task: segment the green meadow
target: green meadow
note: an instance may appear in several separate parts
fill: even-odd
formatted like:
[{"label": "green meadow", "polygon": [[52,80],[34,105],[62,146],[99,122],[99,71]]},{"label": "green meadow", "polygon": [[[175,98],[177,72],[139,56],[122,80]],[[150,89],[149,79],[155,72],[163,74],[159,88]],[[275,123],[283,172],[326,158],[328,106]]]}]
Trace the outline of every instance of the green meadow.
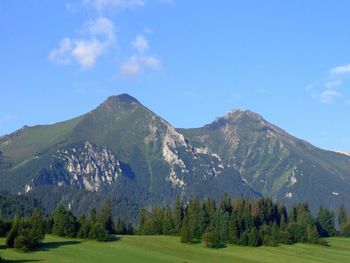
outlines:
[{"label": "green meadow", "polygon": [[44,244],[39,250],[28,253],[19,252],[13,249],[5,249],[5,240],[1,238],[1,255],[9,262],[82,262],[86,263],[91,262],[98,262],[102,263],[113,262],[133,262],[152,263],[163,262],[192,263],[196,262],[200,263],[211,262],[219,263],[228,262],[312,262],[350,262],[350,239],[342,238],[334,238],[328,239],[331,246],[327,247],[316,245],[306,244],[284,245],[277,247],[262,247],[254,248],[250,247],[230,246],[220,249],[211,249],[207,248],[202,244],[181,244],[178,237],[158,236],[122,236],[117,240],[104,243],[76,239],[60,238],[51,235],[47,235]]}]

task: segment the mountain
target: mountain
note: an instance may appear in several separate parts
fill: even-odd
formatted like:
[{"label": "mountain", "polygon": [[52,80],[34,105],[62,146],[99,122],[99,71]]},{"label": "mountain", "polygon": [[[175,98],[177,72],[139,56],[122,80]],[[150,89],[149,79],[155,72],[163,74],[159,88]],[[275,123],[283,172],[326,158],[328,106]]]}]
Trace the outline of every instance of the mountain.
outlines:
[{"label": "mountain", "polygon": [[0,174],[1,178],[0,189],[22,194],[30,195],[40,200],[50,210],[60,202],[64,202],[78,212],[94,205],[98,206],[98,201],[106,197],[122,200],[128,200],[129,206],[148,205],[171,203],[176,195],[180,195],[185,199],[192,196],[220,198],[224,192],[237,197],[243,196],[255,197],[260,195],[244,182],[237,171],[230,167],[225,167],[219,156],[212,153],[203,152],[200,147],[195,147],[180,133],[167,122],[145,107],[129,95],[125,94],[109,98],[93,111],[71,120],[51,125],[25,127],[0,139]]},{"label": "mountain", "polygon": [[350,152],[342,150],[335,150],[335,152],[349,156],[350,156]]},{"label": "mountain", "polygon": [[171,204],[177,194],[185,200],[196,195],[200,198],[211,197],[218,200],[225,192],[231,196],[255,198],[262,195],[271,197],[289,205],[296,202],[309,202],[314,212],[321,204],[336,209],[342,204],[350,204],[350,157],[338,153],[322,150],[292,136],[281,129],[269,123],[257,114],[250,111],[233,110],[226,115],[203,127],[192,129],[176,129],[163,119],[151,111],[134,98],[126,94],[110,97],[97,108],[86,114],[73,119],[51,125],[27,126],[11,134],[0,138],[0,189],[39,199],[48,212],[59,203],[66,203],[75,213],[84,212],[93,206],[97,207],[106,196],[112,200],[116,215],[135,219],[140,206],[150,207],[159,204]]},{"label": "mountain", "polygon": [[195,146],[201,145],[210,151],[216,152],[221,158],[226,166],[230,166],[239,172],[243,180],[255,190],[265,196],[269,196],[288,205],[298,202],[308,202],[314,212],[322,205],[336,209],[342,204],[348,204],[350,200],[349,188],[350,184],[350,158],[342,154],[320,149],[305,141],[296,138],[274,125],[268,122],[259,115],[250,111],[234,110],[223,117],[217,119],[212,123],[201,128],[191,129],[179,129]]}]

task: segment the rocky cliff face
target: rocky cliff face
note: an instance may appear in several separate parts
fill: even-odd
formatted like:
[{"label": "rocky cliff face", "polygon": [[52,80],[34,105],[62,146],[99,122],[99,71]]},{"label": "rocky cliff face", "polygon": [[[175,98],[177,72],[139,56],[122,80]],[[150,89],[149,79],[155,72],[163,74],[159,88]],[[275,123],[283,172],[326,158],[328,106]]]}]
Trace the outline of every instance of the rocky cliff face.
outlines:
[{"label": "rocky cliff face", "polygon": [[118,178],[123,175],[119,162],[113,153],[105,146],[93,145],[87,141],[82,144],[74,145],[60,149],[52,156],[51,162],[48,168],[43,170],[38,177],[33,180],[32,183],[25,186],[25,192],[31,191],[36,187],[42,185],[57,185],[58,187],[65,186],[72,186],[78,189],[82,189],[93,192],[98,192],[116,182]]}]

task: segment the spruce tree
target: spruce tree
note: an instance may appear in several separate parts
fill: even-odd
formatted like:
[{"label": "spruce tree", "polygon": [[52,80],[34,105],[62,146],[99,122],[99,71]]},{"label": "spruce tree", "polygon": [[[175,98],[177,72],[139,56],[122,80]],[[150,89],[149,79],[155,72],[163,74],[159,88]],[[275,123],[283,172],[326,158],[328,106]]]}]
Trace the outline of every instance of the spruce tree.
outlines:
[{"label": "spruce tree", "polygon": [[30,229],[29,233],[30,237],[30,244],[28,244],[29,248],[33,248],[38,246],[44,240],[45,234],[45,223],[41,213],[39,209],[37,208],[36,208],[33,213],[29,221],[29,225]]},{"label": "spruce tree", "polygon": [[175,207],[173,217],[173,219],[175,231],[176,234],[180,234],[181,229],[182,225],[183,217],[183,205],[179,196],[177,196],[175,202]]},{"label": "spruce tree", "polygon": [[190,223],[187,215],[185,215],[184,220],[182,225],[181,234],[181,242],[184,243],[188,243],[192,242],[193,238],[193,235],[192,235]]},{"label": "spruce tree", "polygon": [[277,221],[275,221],[272,226],[271,230],[270,245],[275,246],[279,243],[279,228],[276,222]]},{"label": "spruce tree", "polygon": [[229,242],[232,244],[237,244],[239,239],[239,232],[238,223],[237,214],[233,212],[232,212],[230,221],[229,230]]},{"label": "spruce tree", "polygon": [[253,227],[250,231],[248,235],[248,245],[254,247],[260,246],[262,244],[260,236],[258,231],[256,227]]},{"label": "spruce tree", "polygon": [[103,202],[101,210],[99,214],[98,219],[99,223],[105,228],[108,233],[114,233],[114,226],[113,217],[112,213],[111,204],[110,200],[107,199]]},{"label": "spruce tree", "polygon": [[13,248],[14,247],[14,243],[15,239],[19,234],[21,231],[22,226],[22,222],[20,217],[17,213],[14,219],[13,224],[7,236],[6,244],[9,248]]},{"label": "spruce tree", "polygon": [[338,218],[338,223],[341,229],[348,223],[348,218],[346,209],[344,205],[341,205],[339,209]]}]

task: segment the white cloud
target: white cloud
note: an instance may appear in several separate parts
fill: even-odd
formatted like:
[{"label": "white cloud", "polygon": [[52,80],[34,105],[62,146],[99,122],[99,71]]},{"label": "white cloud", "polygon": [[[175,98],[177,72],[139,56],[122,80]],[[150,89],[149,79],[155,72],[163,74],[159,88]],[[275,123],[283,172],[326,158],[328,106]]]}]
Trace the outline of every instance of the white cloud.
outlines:
[{"label": "white cloud", "polygon": [[80,65],[81,67],[86,69],[94,66],[96,62],[98,56],[102,53],[103,49],[103,43],[100,42],[96,40],[89,40],[87,41],[83,40],[79,40],[81,41],[76,41],[75,46],[75,47],[72,51],[72,55],[75,59]]},{"label": "white cloud", "polygon": [[136,51],[134,54],[121,65],[120,70],[121,75],[129,77],[134,77],[143,73],[150,70],[153,71],[157,71],[162,69],[162,65],[160,59],[153,55],[145,54],[148,48],[148,42],[146,38],[142,35],[138,35],[135,39],[131,44]]},{"label": "white cloud", "polygon": [[336,67],[332,69],[331,69],[330,73],[333,75],[339,75],[350,74],[350,64],[346,64],[348,65],[344,65]]},{"label": "white cloud", "polygon": [[340,66],[330,69],[327,75],[323,78],[308,85],[307,84],[306,90],[310,93],[312,97],[318,100],[322,103],[333,103],[337,99],[341,98],[342,103],[348,103],[349,100],[348,95],[348,91],[343,88],[349,84],[350,70],[350,64],[346,65]]},{"label": "white cloud", "polygon": [[335,90],[325,90],[323,91],[322,91],[319,97],[320,101],[323,103],[332,103],[335,98],[340,97],[343,95],[339,92]]},{"label": "white cloud", "polygon": [[111,44],[115,41],[114,25],[112,21],[105,17],[101,17],[97,19],[88,23],[87,22],[86,31],[88,35],[86,39],[72,39],[67,37],[62,40],[57,48],[52,50],[49,55],[49,59],[55,63],[60,64],[68,64],[74,61],[80,65],[84,69],[92,68],[96,63],[99,56],[108,49]]},{"label": "white cloud", "polygon": [[101,12],[108,9],[123,9],[139,7],[144,5],[145,4],[144,0],[84,0],[83,3],[86,4],[90,5],[94,8],[99,12]]},{"label": "white cloud", "polygon": [[133,47],[141,53],[142,53],[148,49],[148,42],[144,36],[142,35],[138,35],[132,43]]},{"label": "white cloud", "polygon": [[58,48],[52,50],[49,55],[49,59],[55,63],[60,64],[67,64],[71,62],[70,57],[69,55],[72,49],[72,42],[70,38],[63,38],[59,44]]}]

